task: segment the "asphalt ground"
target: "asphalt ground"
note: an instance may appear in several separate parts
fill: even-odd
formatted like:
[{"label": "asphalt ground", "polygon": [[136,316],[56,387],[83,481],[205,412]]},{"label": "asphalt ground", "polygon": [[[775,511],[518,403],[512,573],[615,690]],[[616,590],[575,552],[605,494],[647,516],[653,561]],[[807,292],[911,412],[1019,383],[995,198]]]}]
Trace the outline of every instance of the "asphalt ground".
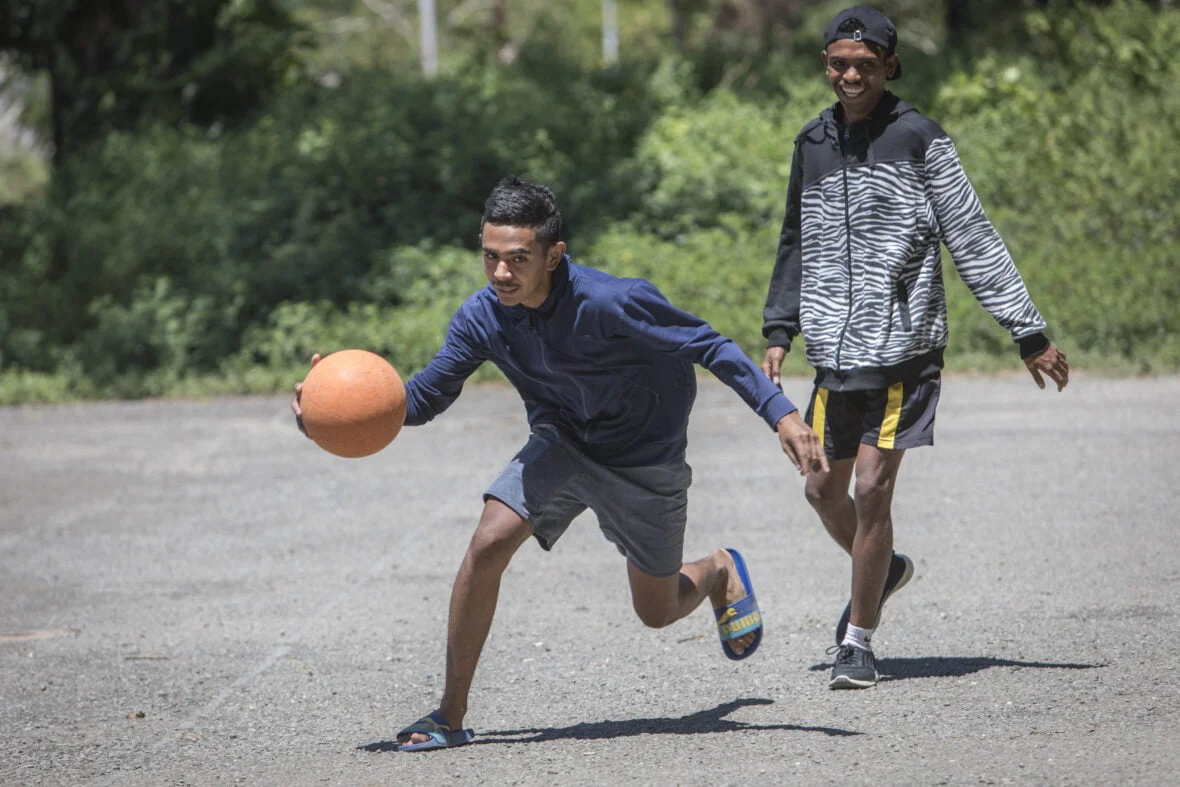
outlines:
[{"label": "asphalt ground", "polygon": [[[769,784],[1180,784],[1180,616],[1179,378],[1114,380],[1078,375],[1065,393],[1038,391],[1027,375],[997,378],[947,377],[933,447],[909,452],[903,464],[894,504],[896,547],[916,560],[916,578],[890,601],[874,641],[884,679],[873,690],[827,690],[832,629],[847,597],[849,561],[823,532],[773,435],[726,387],[703,382],[690,433],[689,460],[693,467],[687,558],[727,545],[745,553],[768,627],[760,651],[744,663],[724,659],[706,608],[664,630],[645,630],[630,610],[623,560],[584,515],[550,554],[527,543],[506,573],[497,615],[470,701],[475,745],[417,755],[392,750],[396,730],[434,708],[441,692],[448,590],[479,513],[481,492],[526,438],[522,405],[507,386],[471,386],[452,410],[366,460],[343,460],[325,454],[295,431],[285,397],[0,408],[0,785]],[[807,382],[793,379],[787,393],[805,401]]]}]

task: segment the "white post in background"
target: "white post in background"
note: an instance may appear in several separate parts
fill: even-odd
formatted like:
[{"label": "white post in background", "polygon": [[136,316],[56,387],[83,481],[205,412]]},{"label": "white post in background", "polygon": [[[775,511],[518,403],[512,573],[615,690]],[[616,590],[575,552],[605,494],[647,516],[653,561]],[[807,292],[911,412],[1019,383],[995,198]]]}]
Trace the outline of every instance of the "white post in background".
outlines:
[{"label": "white post in background", "polygon": [[602,35],[603,57],[606,65],[611,66],[618,64],[619,52],[619,41],[617,11],[617,0],[602,0]]},{"label": "white post in background", "polygon": [[418,0],[419,22],[420,56],[421,65],[424,75],[428,78],[432,78],[438,74],[438,50],[436,20],[436,9],[434,0]]}]

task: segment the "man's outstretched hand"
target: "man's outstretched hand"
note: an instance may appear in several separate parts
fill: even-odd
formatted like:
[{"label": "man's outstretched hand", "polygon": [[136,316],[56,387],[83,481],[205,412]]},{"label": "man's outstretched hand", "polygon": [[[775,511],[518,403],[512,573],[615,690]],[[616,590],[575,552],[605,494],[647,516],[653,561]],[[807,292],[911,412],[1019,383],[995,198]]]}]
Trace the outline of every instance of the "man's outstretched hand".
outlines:
[{"label": "man's outstretched hand", "polygon": [[1048,376],[1056,383],[1058,392],[1062,390],[1068,385],[1069,373],[1069,367],[1065,353],[1051,344],[1037,355],[1024,359],[1026,365],[1039,388],[1044,389],[1045,385],[1042,373]]},{"label": "man's outstretched hand", "polygon": [[816,433],[804,422],[797,409],[781,419],[776,426],[782,449],[802,475],[821,472],[826,473],[830,470],[828,462]]}]

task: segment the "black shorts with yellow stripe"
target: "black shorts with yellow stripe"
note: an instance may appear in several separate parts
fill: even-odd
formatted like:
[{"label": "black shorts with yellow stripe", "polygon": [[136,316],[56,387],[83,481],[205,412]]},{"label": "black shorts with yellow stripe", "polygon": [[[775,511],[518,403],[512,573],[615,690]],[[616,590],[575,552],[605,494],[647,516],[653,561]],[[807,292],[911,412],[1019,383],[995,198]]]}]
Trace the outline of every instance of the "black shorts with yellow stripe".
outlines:
[{"label": "black shorts with yellow stripe", "polygon": [[934,421],[942,379],[936,377],[932,379],[897,382],[886,388],[848,391],[835,391],[817,387],[813,391],[805,419],[820,438],[826,455],[831,461],[856,457],[861,443],[889,450],[901,450],[933,444]]}]

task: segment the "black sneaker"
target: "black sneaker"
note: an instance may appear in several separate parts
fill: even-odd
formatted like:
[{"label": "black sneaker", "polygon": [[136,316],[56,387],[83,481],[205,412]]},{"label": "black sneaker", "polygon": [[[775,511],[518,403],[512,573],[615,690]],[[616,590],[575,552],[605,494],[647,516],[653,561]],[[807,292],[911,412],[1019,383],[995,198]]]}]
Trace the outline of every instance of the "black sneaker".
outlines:
[{"label": "black sneaker", "polygon": [[828,651],[837,651],[829,685],[829,689],[851,689],[868,688],[873,686],[878,682],[874,653],[852,645],[843,645]]},{"label": "black sneaker", "polygon": [[[907,584],[912,577],[914,568],[913,561],[904,554],[893,553],[877,616],[872,628],[876,628],[880,621],[881,611],[887,599]],[[851,600],[844,609],[835,631],[835,639],[837,646],[842,643],[850,621],[851,607]]]}]

